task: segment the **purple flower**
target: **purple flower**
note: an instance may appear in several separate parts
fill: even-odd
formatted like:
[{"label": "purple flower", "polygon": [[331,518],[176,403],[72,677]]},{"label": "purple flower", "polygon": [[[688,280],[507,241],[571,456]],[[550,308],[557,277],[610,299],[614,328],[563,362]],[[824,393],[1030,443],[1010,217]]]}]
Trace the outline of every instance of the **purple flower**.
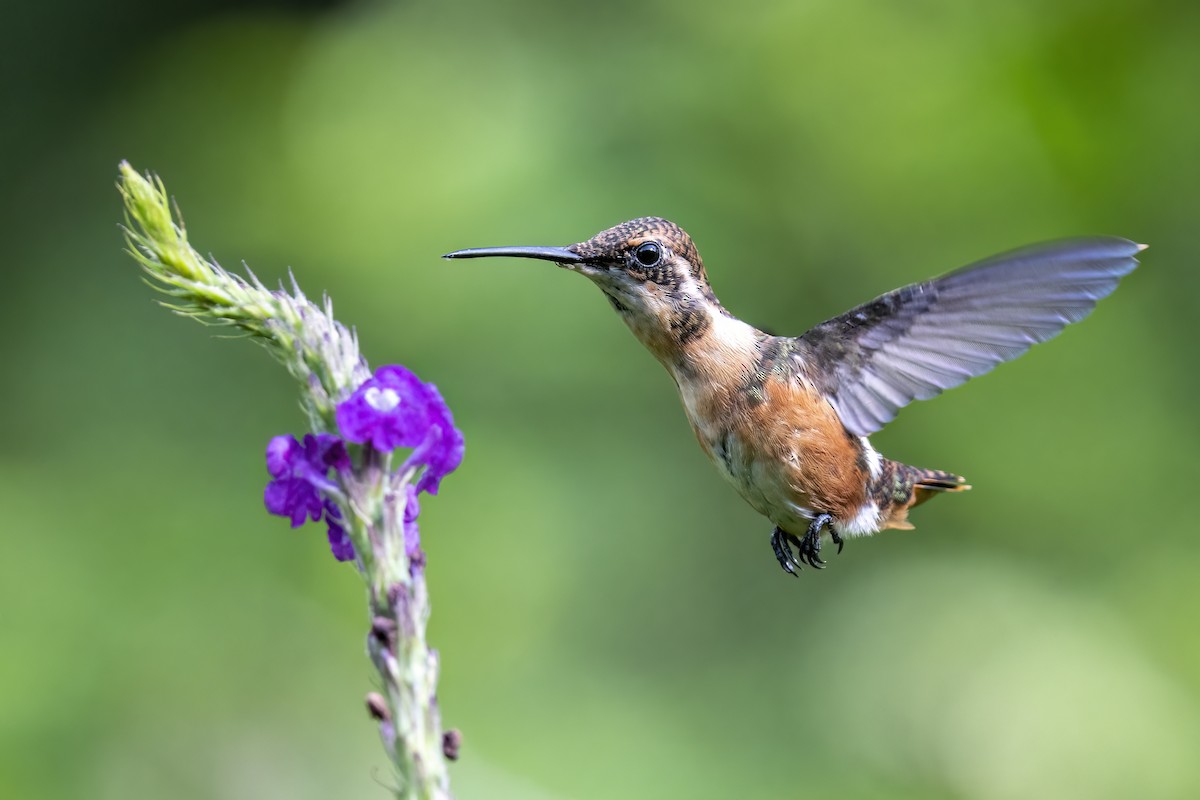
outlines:
[{"label": "purple flower", "polygon": [[350,469],[351,463],[343,441],[332,434],[306,434],[302,443],[290,435],[276,436],[269,442],[266,452],[267,468],[272,477],[264,492],[264,502],[268,511],[273,514],[289,517],[293,528],[298,527],[308,520],[319,521],[324,515],[329,528],[329,540],[337,560],[349,560],[355,557],[353,547],[341,523],[341,513],[336,504],[322,496],[321,492],[337,488],[328,478],[329,470],[345,471]]},{"label": "purple flower", "polygon": [[389,452],[399,447],[415,448],[405,466],[425,465],[425,470],[417,484],[418,490],[436,494],[442,477],[456,469],[463,457],[464,444],[462,435],[453,424],[453,417],[435,386],[423,382],[403,366],[389,365],[380,368],[336,409],[337,424],[345,440],[357,443],[368,443],[378,451]]},{"label": "purple flower", "polygon": [[344,439],[330,434],[307,434],[301,441],[290,435],[273,437],[266,450],[267,466],[272,478],[263,495],[268,512],[289,518],[294,528],[308,521],[326,521],[328,543],[335,558],[340,561],[354,560],[357,554],[341,509],[333,499],[341,496],[338,485],[330,478],[330,469],[345,475],[355,468],[346,449],[346,441],[364,444],[384,453],[402,447],[413,449],[396,474],[401,475],[423,468],[416,485],[406,484],[402,531],[406,556],[414,573],[425,565],[417,521],[420,510],[418,496],[422,490],[436,495],[442,478],[457,468],[463,458],[464,440],[436,386],[423,382],[403,366],[382,366],[336,409],[336,420]]},{"label": "purple flower", "polygon": [[328,529],[327,534],[332,553],[337,561],[349,561],[354,559],[356,555],[353,543],[341,523],[342,517],[339,507],[331,499],[324,502],[325,517]]}]

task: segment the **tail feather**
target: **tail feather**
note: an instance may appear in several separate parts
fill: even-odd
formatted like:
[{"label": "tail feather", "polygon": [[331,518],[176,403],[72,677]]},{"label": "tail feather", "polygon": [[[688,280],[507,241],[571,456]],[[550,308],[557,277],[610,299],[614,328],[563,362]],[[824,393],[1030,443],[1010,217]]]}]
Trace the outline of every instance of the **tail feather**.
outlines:
[{"label": "tail feather", "polygon": [[887,508],[881,527],[906,530],[914,528],[908,520],[908,511],[939,493],[965,491],[972,487],[960,476],[952,473],[915,467],[886,459],[877,489],[882,508]]},{"label": "tail feather", "polygon": [[904,465],[905,469],[912,480],[913,492],[913,500],[909,507],[913,507],[922,503],[936,494],[944,492],[955,492],[968,490],[972,488],[962,476],[942,471],[918,468]]}]

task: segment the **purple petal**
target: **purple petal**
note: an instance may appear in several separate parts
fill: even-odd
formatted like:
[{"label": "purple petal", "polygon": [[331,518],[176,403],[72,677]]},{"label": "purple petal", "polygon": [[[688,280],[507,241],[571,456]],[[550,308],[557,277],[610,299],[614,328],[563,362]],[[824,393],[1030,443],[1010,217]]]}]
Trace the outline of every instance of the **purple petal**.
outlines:
[{"label": "purple petal", "polygon": [[418,483],[420,489],[436,495],[442,478],[455,470],[461,463],[465,448],[464,439],[460,431],[455,427],[452,414],[436,387],[429,383],[428,388],[431,400],[431,406],[435,411],[434,423],[441,428],[442,434],[436,447],[431,450],[427,457],[427,468]]},{"label": "purple petal", "polygon": [[402,365],[386,365],[377,369],[373,378],[383,386],[395,389],[400,392],[402,396],[413,396],[419,393],[421,388],[425,385],[415,374]]},{"label": "purple petal", "polygon": [[429,406],[429,394],[426,386],[411,372],[399,365],[388,365],[377,370],[374,376],[360,385],[349,398],[338,405],[336,415],[339,430],[347,440],[358,443],[369,443],[377,450],[389,452],[399,447],[415,447],[421,442],[432,422]]},{"label": "purple petal", "polygon": [[336,560],[341,561],[350,561],[355,559],[356,555],[353,544],[345,530],[337,522],[327,518],[327,524],[328,528],[327,535],[331,550]]},{"label": "purple petal", "polygon": [[288,501],[290,479],[277,479],[268,483],[264,491],[264,503],[269,513],[273,515],[286,516],[291,516],[291,507]]},{"label": "purple petal", "polygon": [[442,424],[433,426],[425,441],[410,456],[405,466],[424,464],[426,468],[417,482],[417,489],[436,496],[443,477],[456,469],[461,462],[464,454],[465,446],[462,434],[453,424],[447,408]]},{"label": "purple petal", "polygon": [[323,506],[320,497],[314,487],[308,482],[298,478],[285,477],[272,480],[264,490],[264,503],[269,513],[290,518],[292,528],[299,527],[309,518],[317,522],[321,517]]},{"label": "purple petal", "polygon": [[344,441],[339,437],[332,434],[322,433],[318,434],[307,434],[304,438],[305,457],[312,465],[323,473],[331,466],[341,472],[349,469],[351,465]]},{"label": "purple petal", "polygon": [[406,504],[403,519],[403,531],[406,557],[410,560],[410,568],[418,569],[424,566],[424,554],[420,546],[419,528],[417,522],[420,509],[417,488],[410,484],[405,487],[406,497]]},{"label": "purple petal", "polygon": [[268,444],[266,452],[267,467],[270,474],[277,479],[290,469],[291,464],[300,453],[300,445],[293,435],[281,435],[272,438]]},{"label": "purple petal", "polygon": [[340,508],[331,500],[325,499],[324,504],[325,517],[327,525],[327,537],[334,557],[339,561],[348,561],[355,559],[355,550],[353,544],[341,522],[343,518]]},{"label": "purple petal", "polygon": [[405,489],[406,495],[406,501],[405,510],[403,516],[403,522],[407,524],[416,520],[420,512],[420,508],[418,492],[414,486],[410,485],[406,485]]},{"label": "purple petal", "polygon": [[452,427],[448,436],[444,437],[440,447],[431,457],[427,468],[418,481],[418,488],[431,494],[436,495],[440,486],[441,479],[453,471],[460,465],[464,455],[465,448],[463,436],[460,431]]},{"label": "purple petal", "polygon": [[409,523],[405,523],[404,528],[405,550],[406,556],[411,560],[415,560],[421,555],[419,527],[416,521]]},{"label": "purple petal", "polygon": [[412,446],[407,442],[412,436],[411,415],[403,402],[387,410],[382,411],[371,404],[372,392],[380,392],[380,386],[372,379],[363,384],[350,398],[338,405],[336,412],[337,423],[340,431],[347,440],[358,443],[369,443],[379,451],[388,452],[400,446]]},{"label": "purple petal", "polygon": [[337,485],[327,477],[328,467],[315,468],[307,462],[302,462],[293,469],[293,477],[305,481],[310,484],[318,491],[327,492],[337,490]]}]

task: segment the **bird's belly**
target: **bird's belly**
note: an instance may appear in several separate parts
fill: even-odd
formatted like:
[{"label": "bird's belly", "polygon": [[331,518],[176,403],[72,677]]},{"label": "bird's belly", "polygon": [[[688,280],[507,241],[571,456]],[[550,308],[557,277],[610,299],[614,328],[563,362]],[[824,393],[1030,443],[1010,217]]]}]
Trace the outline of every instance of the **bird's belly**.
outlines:
[{"label": "bird's belly", "polygon": [[856,522],[866,500],[868,473],[861,460],[863,444],[848,434],[828,404],[797,386],[768,383],[764,392],[767,402],[732,407],[732,413],[705,415],[688,413],[700,444],[722,474],[755,510],[789,533],[800,535],[818,514],[829,513],[836,523],[866,528]]},{"label": "bird's belly", "polygon": [[[701,439],[705,449],[721,474],[754,509],[777,525],[788,530],[803,529],[816,514],[811,505],[811,498],[795,484],[793,472],[788,466],[789,460],[762,454],[758,448],[732,431],[724,431],[718,435]],[[698,436],[703,437],[702,431],[697,430]],[[792,458],[798,458],[800,454],[793,454]]]},{"label": "bird's belly", "polygon": [[830,513],[836,520],[852,520],[866,500],[867,473],[859,462],[863,444],[848,433],[828,401],[801,381],[769,378],[753,392],[709,386],[696,381],[677,381],[685,409],[698,440],[717,468],[754,509],[788,532],[800,534],[819,513]]}]

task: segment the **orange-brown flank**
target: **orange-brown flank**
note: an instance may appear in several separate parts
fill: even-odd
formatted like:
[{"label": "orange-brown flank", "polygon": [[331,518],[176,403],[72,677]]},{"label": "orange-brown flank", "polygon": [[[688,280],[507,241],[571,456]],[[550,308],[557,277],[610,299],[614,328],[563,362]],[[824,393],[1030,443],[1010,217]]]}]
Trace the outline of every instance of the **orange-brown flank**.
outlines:
[{"label": "orange-brown flank", "polygon": [[842,520],[851,519],[865,500],[867,476],[858,465],[860,446],[847,433],[833,408],[825,399],[797,380],[785,382],[769,378],[763,385],[765,402],[756,405],[747,403],[744,413],[735,415],[732,432],[758,453],[760,459],[767,459],[781,469],[793,503],[806,508],[825,511]]}]

